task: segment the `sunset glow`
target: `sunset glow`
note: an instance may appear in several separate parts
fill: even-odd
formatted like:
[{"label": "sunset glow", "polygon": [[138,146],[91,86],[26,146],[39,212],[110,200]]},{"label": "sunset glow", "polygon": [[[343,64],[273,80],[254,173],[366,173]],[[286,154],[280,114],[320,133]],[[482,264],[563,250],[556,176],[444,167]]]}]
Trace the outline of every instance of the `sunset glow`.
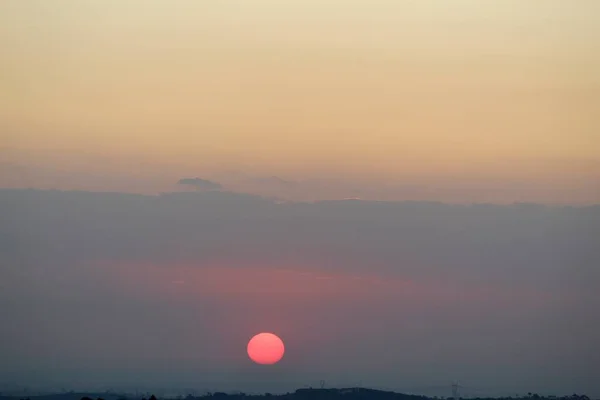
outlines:
[{"label": "sunset glow", "polygon": [[600,295],[600,0],[217,0],[0,0],[0,400],[191,400],[411,400],[468,399],[491,400],[600,400]]},{"label": "sunset glow", "polygon": [[[67,2],[72,6],[10,0],[0,4],[0,38],[4,61],[0,115],[3,158],[15,169],[0,171],[1,186],[120,191],[154,193],[176,189],[175,181],[189,173],[221,183],[226,189],[299,200],[355,197],[383,200],[493,201],[594,202],[600,197],[592,188],[599,178],[600,144],[598,132],[598,45],[597,2],[506,2],[454,1],[450,4],[428,1],[332,1],[325,7],[321,1],[181,2],[174,8],[169,2],[132,0],[128,2]],[[265,178],[277,175],[290,184]],[[315,180],[352,181],[316,184]]]}]

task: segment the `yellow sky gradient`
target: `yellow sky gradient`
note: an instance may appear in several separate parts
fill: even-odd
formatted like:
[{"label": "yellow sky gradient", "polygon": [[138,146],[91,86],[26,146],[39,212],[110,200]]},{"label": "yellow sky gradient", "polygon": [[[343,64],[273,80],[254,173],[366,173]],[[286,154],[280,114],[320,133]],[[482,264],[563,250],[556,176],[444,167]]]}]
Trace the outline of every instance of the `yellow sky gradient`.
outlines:
[{"label": "yellow sky gradient", "polygon": [[[469,0],[435,1],[367,0],[174,1],[142,0],[5,0],[0,3],[0,144],[4,158],[24,165],[53,152],[76,152],[155,163],[177,163],[189,166],[189,175],[203,174],[203,168],[252,168],[253,173],[303,179],[325,176],[345,176],[391,184],[414,179],[433,181],[451,176],[467,181],[484,179],[551,184],[559,176],[592,200],[600,197],[589,187],[600,178],[600,1]],[[53,161],[57,165],[69,165],[69,156]]]}]

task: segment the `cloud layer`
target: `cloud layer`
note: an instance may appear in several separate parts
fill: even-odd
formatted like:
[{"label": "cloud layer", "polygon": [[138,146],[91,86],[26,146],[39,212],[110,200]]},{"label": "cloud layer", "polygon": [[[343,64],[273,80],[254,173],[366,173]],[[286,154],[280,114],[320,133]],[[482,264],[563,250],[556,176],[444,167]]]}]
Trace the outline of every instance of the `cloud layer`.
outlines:
[{"label": "cloud layer", "polygon": [[[354,201],[279,204],[259,197],[216,191],[149,196],[112,193],[0,190],[0,273],[0,324],[5,327],[0,333],[0,370],[17,380],[75,387],[110,382],[115,386],[148,385],[209,387],[214,389],[285,390],[326,380],[333,385],[358,384],[448,395],[446,389],[431,389],[454,379],[461,380],[472,395],[535,391],[561,393],[600,393],[594,370],[598,362],[600,326],[598,307],[600,207],[547,207],[530,204],[465,206],[415,202],[393,203]],[[246,341],[257,331],[276,331],[287,342],[285,361],[267,374],[253,368],[244,353]]]},{"label": "cloud layer", "polygon": [[198,189],[211,190],[217,190],[223,187],[218,183],[195,177],[197,178],[183,178],[178,181],[178,185],[189,185],[194,187]]}]

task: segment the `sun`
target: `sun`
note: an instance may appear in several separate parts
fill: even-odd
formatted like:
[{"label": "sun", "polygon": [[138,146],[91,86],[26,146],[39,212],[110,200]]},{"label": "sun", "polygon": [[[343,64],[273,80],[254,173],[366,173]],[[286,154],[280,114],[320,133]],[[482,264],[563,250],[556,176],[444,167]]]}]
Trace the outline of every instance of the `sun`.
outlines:
[{"label": "sun", "polygon": [[249,340],[247,347],[247,352],[250,359],[258,364],[265,364],[267,365],[274,364],[280,361],[284,355],[285,349],[283,341],[276,335],[272,333],[267,333],[263,332],[256,335]]}]

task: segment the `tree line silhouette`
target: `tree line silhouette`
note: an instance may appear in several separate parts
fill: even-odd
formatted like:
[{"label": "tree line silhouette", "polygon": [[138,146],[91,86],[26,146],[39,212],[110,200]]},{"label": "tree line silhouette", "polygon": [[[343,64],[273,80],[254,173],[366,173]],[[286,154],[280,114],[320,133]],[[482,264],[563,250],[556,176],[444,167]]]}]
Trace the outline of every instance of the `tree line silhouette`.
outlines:
[{"label": "tree line silhouette", "polygon": [[[322,388],[318,389],[308,388],[305,388],[283,394],[270,394],[272,393],[256,394],[215,392],[210,392],[200,396],[187,395],[186,398],[180,396],[175,400],[259,400],[267,398],[270,400],[452,400],[452,397],[431,397],[420,395],[415,395],[365,388],[345,388],[341,389],[329,388]],[[468,400],[591,400],[587,395],[574,394],[566,396],[545,396],[530,392],[526,395],[522,396],[487,397],[469,397]],[[122,396],[117,400],[161,400],[154,395],[140,398],[134,396]],[[106,400],[101,397],[94,398],[87,396],[83,396],[79,400]],[[25,398],[19,400],[31,400],[31,398]],[[460,400],[464,400],[461,396]]]}]

